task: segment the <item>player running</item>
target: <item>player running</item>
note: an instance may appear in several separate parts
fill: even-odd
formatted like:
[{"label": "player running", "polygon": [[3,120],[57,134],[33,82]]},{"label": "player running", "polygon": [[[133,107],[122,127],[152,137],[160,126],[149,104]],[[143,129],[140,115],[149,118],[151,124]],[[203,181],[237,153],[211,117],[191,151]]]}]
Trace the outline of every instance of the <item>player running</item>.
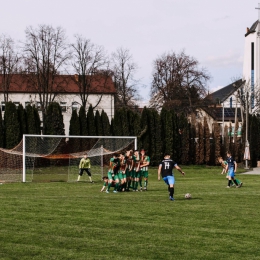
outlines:
[{"label": "player running", "polygon": [[240,188],[242,185],[242,181],[239,185],[236,179],[235,178],[235,173],[237,169],[237,164],[235,160],[232,156],[230,151],[228,151],[227,154],[227,160],[226,158],[227,163],[226,167],[226,171],[228,171],[228,184],[227,188],[230,188],[232,181],[235,183],[236,187],[236,188]]},{"label": "player running", "polygon": [[[227,165],[228,165],[227,161],[223,160],[223,158],[222,157],[218,157],[218,161],[221,165],[222,166],[222,170],[221,174],[226,174],[226,179],[229,179],[229,174],[227,170]],[[236,177],[236,180],[238,184],[238,185],[242,186],[243,183],[238,179]],[[234,182],[233,181],[234,180],[231,180],[232,182],[232,186],[236,186]]]}]

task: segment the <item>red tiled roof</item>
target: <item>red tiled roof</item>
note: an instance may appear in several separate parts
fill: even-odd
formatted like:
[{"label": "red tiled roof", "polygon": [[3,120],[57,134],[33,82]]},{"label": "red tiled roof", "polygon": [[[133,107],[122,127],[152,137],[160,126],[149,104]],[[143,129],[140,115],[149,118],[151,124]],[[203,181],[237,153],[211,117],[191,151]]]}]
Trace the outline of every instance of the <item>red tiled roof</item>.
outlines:
[{"label": "red tiled roof", "polygon": [[[16,74],[12,75],[10,87],[8,93],[37,93],[39,92],[35,86],[38,86],[33,82],[36,82],[36,77],[28,74]],[[116,92],[113,80],[112,80],[111,76],[107,77],[102,75],[97,75],[93,76],[87,76],[90,83],[90,87],[87,91],[88,94],[115,94]],[[77,83],[78,75],[59,75],[55,77],[52,93],[69,94],[74,94],[79,93],[79,87]],[[3,75],[0,73],[0,93],[3,93],[2,84]]]}]

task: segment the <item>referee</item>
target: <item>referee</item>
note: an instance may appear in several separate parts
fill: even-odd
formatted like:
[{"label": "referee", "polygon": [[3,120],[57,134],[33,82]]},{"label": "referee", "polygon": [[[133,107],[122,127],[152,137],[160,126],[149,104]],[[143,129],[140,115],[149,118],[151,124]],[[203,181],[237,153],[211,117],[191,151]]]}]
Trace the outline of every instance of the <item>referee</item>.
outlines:
[{"label": "referee", "polygon": [[173,198],[174,193],[174,189],[175,179],[173,173],[173,168],[176,168],[182,175],[186,175],[185,174],[182,170],[177,164],[177,163],[170,159],[170,156],[167,152],[164,157],[164,160],[159,164],[158,173],[158,181],[160,181],[162,175],[162,178],[164,181],[168,186],[168,190],[170,194],[170,195],[169,199],[172,201],[174,200],[174,196]]}]

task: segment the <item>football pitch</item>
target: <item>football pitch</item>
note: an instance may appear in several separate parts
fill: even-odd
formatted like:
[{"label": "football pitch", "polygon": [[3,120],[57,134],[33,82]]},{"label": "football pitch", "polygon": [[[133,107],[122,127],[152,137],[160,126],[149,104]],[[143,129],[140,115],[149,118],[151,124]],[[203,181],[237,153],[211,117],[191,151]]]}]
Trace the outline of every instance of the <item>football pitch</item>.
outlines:
[{"label": "football pitch", "polygon": [[[260,192],[260,175],[248,175],[236,174],[243,184],[241,188],[226,188],[227,182],[219,167],[190,166],[182,167],[187,176],[182,176],[179,172],[175,171],[176,184],[175,189],[175,201],[169,201],[167,187],[162,181],[157,181],[157,169],[152,167],[149,171],[148,192],[123,192],[115,194],[111,192],[108,194],[99,192],[103,183],[98,178],[93,185],[86,181],[69,183],[63,182],[37,183],[5,183],[0,186],[0,260],[47,259],[85,259],[174,259],[178,260],[185,259],[189,260],[200,259],[260,259],[259,245],[260,235],[260,208],[259,204]],[[188,200],[184,198],[185,193],[192,193],[192,199]]]}]

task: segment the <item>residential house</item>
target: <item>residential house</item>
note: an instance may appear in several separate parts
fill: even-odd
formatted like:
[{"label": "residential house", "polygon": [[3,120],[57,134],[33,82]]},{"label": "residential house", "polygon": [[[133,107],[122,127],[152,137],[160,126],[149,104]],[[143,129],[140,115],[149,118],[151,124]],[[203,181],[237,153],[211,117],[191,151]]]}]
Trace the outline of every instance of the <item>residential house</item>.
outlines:
[{"label": "residential house", "polygon": [[210,130],[212,133],[212,125],[215,121],[220,125],[221,129],[221,133],[224,134],[224,130],[227,125],[228,128],[232,127],[230,134],[234,135],[234,130],[236,119],[239,125],[238,134],[241,135],[241,130],[244,118],[243,117],[243,109],[244,105],[242,103],[244,102],[242,97],[244,82],[242,79],[236,81],[208,95],[204,100],[204,106],[197,110],[196,120],[203,122],[203,119],[206,115]]},{"label": "residential house", "polygon": [[[8,92],[8,101],[14,102],[17,106],[21,104],[25,107],[29,104],[34,105],[39,109],[39,113],[41,118],[41,108],[40,103],[39,88],[37,88],[37,81],[34,81],[35,76],[18,74],[14,74],[11,78],[8,91],[5,89],[3,75],[0,75],[0,103],[3,115],[5,110],[5,106],[4,91]],[[83,94],[84,90],[80,89],[78,82],[78,75],[57,75],[50,92],[54,101],[58,102],[61,106],[63,114],[63,119],[65,127],[65,134],[69,135],[69,123],[73,109],[78,111],[82,103],[80,94]],[[112,78],[98,75],[95,75],[90,81],[89,87],[85,90],[85,94],[87,97],[87,102],[86,111],[91,103],[95,111],[99,109],[100,113],[103,109],[107,114],[110,121],[114,116],[114,97],[116,93],[115,87]]]}]

